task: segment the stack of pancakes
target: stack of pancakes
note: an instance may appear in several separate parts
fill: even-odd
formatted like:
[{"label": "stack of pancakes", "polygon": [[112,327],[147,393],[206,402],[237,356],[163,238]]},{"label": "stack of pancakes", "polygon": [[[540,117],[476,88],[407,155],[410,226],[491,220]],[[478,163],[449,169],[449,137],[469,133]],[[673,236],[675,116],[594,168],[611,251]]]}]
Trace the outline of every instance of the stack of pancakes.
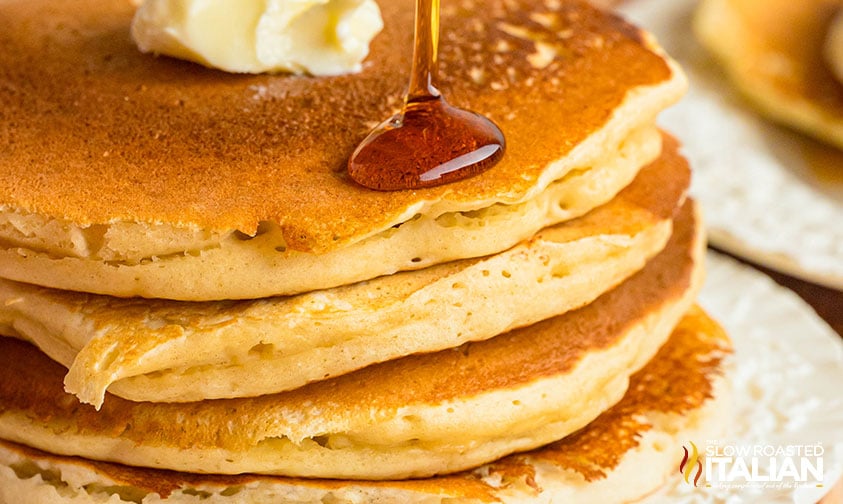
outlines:
[{"label": "stack of pancakes", "polygon": [[348,156],[371,127],[400,107],[411,53],[412,0],[381,1],[385,26],[360,74],[326,78],[232,75],[137,51],[128,36],[133,9],[126,0],[2,0],[0,12],[0,277],[0,493],[0,502],[518,502],[632,500],[656,489],[680,462],[683,442],[707,437],[725,416],[721,362],[729,339],[693,302],[702,279],[703,229],[687,191],[690,173],[675,141],[655,127],[656,114],[679,98],[686,86],[680,71],[644,32],[581,1],[467,1],[442,5],[441,87],[451,102],[491,117],[507,135],[508,152],[501,163],[487,172],[461,182],[416,191],[374,192],[353,184],[343,169]]}]

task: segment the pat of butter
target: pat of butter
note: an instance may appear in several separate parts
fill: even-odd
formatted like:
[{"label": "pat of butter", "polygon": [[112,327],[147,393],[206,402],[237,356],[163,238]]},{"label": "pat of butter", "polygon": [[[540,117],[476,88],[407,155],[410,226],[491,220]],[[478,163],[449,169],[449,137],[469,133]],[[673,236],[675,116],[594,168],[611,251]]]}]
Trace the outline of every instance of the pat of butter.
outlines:
[{"label": "pat of butter", "polygon": [[132,25],[132,36],[141,51],[168,55],[231,72],[246,73],[281,72],[306,73],[313,75],[335,75],[359,71],[369,49],[369,43],[383,27],[380,11],[374,0],[145,0],[137,10]]}]

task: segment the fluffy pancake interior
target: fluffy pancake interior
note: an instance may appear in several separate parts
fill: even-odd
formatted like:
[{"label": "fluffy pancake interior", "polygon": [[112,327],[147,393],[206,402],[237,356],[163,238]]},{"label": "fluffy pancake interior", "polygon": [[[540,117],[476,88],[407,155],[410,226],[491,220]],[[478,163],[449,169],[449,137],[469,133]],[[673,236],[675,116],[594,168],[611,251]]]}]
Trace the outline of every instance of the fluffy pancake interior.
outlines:
[{"label": "fluffy pancake interior", "polygon": [[698,309],[692,309],[681,321],[669,340],[643,369],[631,377],[629,390],[621,401],[583,429],[564,440],[525,454],[515,455],[468,472],[434,478],[386,482],[301,479],[251,475],[230,476],[202,475],[138,468],[71,457],[57,456],[0,440],[0,499],[13,503],[23,495],[40,495],[42,504],[64,504],[67,496],[82,504],[98,503],[110,496],[118,504],[132,502],[180,504],[193,501],[198,493],[207,497],[228,496],[235,498],[313,504],[331,501],[402,503],[489,502],[628,502],[653,491],[669,472],[675,472],[683,445],[689,439],[710,439],[719,435],[730,414],[727,382],[723,374],[723,356],[731,349],[728,337]]},{"label": "fluffy pancake interior", "polygon": [[[126,296],[162,297],[171,299],[198,300],[263,297],[270,295],[299,293],[351,283],[402,270],[414,270],[447,261],[500,252],[547,226],[574,218],[609,200],[633,179],[640,168],[657,157],[661,147],[660,134],[648,123],[624,137],[589,147],[588,161],[524,203],[510,205],[498,204],[470,211],[428,215],[418,214],[408,221],[345,247],[320,254],[305,253],[288,248],[277,224],[264,222],[254,238],[234,231],[221,235],[194,229],[180,231],[166,225],[152,227],[137,223],[121,223],[83,228],[67,222],[13,212],[0,215],[0,274],[10,279],[71,290]],[[114,247],[124,251],[115,256]]]},{"label": "fluffy pancake interior", "polygon": [[0,389],[0,401],[6,409],[0,416],[0,437],[65,453],[141,465],[211,473],[256,472],[317,477],[364,478],[404,478],[466,469],[514,451],[535,448],[580,428],[623,396],[628,377],[653,355],[691,303],[701,282],[704,241],[690,201],[677,218],[670,244],[638,274],[581,309],[487,340],[443,351],[394,360],[280,394],[251,398],[182,403],[134,403],[109,396],[99,412],[60,392],[63,368],[43,357],[33,348],[7,340]]},{"label": "fluffy pancake interior", "polygon": [[354,285],[291,297],[238,302],[188,303],[148,300],[126,300],[66,292],[0,281],[0,317],[10,329],[6,331],[33,342],[54,359],[71,369],[66,381],[67,390],[99,408],[108,387],[119,396],[140,401],[192,401],[210,398],[243,397],[278,392],[412,353],[435,351],[489,338],[513,328],[527,325],[586,304],[642,267],[647,260],[661,250],[669,238],[672,218],[682,203],[691,176],[686,161],[678,154],[675,140],[667,139],[665,155],[641,171],[635,181],[612,201],[582,217],[546,229],[510,250],[478,260],[467,260],[384,277]]}]

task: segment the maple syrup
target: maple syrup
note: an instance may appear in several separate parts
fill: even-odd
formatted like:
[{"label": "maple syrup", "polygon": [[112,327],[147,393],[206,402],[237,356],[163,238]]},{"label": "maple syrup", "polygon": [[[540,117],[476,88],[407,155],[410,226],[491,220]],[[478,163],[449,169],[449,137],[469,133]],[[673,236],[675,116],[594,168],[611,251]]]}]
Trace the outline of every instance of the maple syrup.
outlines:
[{"label": "maple syrup", "polygon": [[502,132],[493,122],[478,114],[452,106],[444,98],[436,87],[439,28],[439,0],[416,0],[414,49],[412,70],[405,102],[401,111],[375,128],[355,150],[348,162],[348,174],[357,183],[371,189],[380,190],[412,189],[449,183],[475,175],[492,167],[503,157],[505,142]]}]

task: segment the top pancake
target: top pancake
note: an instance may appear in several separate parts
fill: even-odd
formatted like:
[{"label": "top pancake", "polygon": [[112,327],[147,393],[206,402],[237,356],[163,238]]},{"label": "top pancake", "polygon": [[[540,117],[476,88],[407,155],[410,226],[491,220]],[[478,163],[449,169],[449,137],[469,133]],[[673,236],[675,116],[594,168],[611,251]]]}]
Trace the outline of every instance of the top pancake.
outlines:
[{"label": "top pancake", "polygon": [[[503,161],[492,170],[468,180],[437,188],[383,193],[366,190],[348,181],[344,167],[349,155],[373,124],[389,116],[400,105],[410,64],[413,12],[411,0],[382,1],[385,30],[375,39],[362,73],[329,78],[230,75],[182,61],[140,54],[128,36],[133,9],[125,0],[6,0],[0,6],[0,166],[0,206],[84,225],[125,221],[255,233],[262,222],[278,222],[288,247],[304,251],[327,251],[418,215],[481,208],[497,201],[524,201],[563,173],[548,171],[549,163],[572,155],[582,141],[602,128],[620,105],[644,87],[651,93],[649,117],[630,118],[627,122],[648,120],[682,91],[675,71],[639,31],[618,18],[576,1],[540,3],[532,0],[465,2],[442,9],[441,88],[451,103],[487,115],[499,124],[507,137],[508,151]],[[540,48],[548,48],[557,55],[551,62],[538,58]]]}]

